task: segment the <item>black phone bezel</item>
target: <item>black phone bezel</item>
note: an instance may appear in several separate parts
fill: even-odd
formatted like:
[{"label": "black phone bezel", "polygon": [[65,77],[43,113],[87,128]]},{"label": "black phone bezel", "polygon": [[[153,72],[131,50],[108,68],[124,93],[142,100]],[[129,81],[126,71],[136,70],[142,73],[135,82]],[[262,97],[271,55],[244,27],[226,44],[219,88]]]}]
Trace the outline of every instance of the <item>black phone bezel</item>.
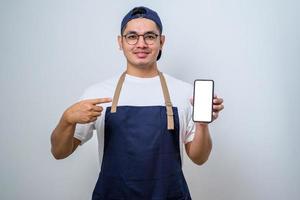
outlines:
[{"label": "black phone bezel", "polygon": [[[197,79],[195,80],[194,81],[193,96],[193,105],[192,118],[193,122],[209,123],[211,123],[213,120],[213,107],[214,91],[214,80],[210,79]],[[212,106],[211,110],[212,110],[211,120],[209,121],[195,121],[194,116],[194,105],[195,89],[195,85],[197,81],[208,81],[212,82]]]}]

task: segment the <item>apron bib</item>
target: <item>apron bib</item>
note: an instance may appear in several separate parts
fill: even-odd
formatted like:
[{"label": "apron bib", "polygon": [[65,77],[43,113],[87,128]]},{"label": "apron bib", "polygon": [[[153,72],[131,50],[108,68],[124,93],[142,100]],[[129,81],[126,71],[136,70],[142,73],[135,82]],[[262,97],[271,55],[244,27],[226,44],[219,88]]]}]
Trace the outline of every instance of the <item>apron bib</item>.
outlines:
[{"label": "apron bib", "polygon": [[188,187],[183,174],[181,165],[179,131],[179,120],[177,108],[173,107],[170,100],[169,94],[165,80],[161,72],[159,72],[160,79],[164,95],[166,106],[117,106],[118,101],[123,82],[127,73],[125,71],[120,78],[113,99],[112,106],[106,109],[105,117],[104,150],[100,174],[92,196],[92,200],[189,200],[191,199]]}]

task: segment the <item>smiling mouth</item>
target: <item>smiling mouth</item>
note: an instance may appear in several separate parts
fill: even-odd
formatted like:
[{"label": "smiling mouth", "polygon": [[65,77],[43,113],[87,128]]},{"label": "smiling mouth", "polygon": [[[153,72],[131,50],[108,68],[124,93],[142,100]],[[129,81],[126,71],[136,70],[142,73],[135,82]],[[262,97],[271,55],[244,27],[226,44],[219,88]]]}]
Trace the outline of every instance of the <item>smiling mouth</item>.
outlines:
[{"label": "smiling mouth", "polygon": [[150,53],[146,52],[136,52],[135,55],[139,58],[143,58],[148,57],[146,56]]}]

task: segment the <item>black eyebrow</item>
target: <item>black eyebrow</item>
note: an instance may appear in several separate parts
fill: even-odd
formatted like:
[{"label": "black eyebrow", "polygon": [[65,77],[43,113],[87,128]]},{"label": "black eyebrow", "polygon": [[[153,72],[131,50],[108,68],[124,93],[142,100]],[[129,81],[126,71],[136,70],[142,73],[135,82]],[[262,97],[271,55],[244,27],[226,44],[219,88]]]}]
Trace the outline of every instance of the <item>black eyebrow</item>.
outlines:
[{"label": "black eyebrow", "polygon": [[158,34],[154,31],[149,31],[144,33],[145,34],[155,34],[160,35]]},{"label": "black eyebrow", "polygon": [[[125,34],[123,35],[132,34],[137,34],[137,35],[139,34],[135,31],[130,31]],[[155,34],[160,35],[158,34],[153,31],[148,31],[143,34]]]},{"label": "black eyebrow", "polygon": [[130,31],[128,32],[124,35],[131,34],[136,34],[138,33],[134,31]]}]

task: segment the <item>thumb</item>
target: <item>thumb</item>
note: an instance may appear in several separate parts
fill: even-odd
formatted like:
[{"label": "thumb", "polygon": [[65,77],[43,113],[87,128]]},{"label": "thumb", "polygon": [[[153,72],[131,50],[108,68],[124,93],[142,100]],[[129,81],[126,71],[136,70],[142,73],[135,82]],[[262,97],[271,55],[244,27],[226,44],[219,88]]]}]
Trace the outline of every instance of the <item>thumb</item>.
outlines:
[{"label": "thumb", "polygon": [[189,102],[190,100],[190,102],[193,107],[193,97],[190,97]]}]

